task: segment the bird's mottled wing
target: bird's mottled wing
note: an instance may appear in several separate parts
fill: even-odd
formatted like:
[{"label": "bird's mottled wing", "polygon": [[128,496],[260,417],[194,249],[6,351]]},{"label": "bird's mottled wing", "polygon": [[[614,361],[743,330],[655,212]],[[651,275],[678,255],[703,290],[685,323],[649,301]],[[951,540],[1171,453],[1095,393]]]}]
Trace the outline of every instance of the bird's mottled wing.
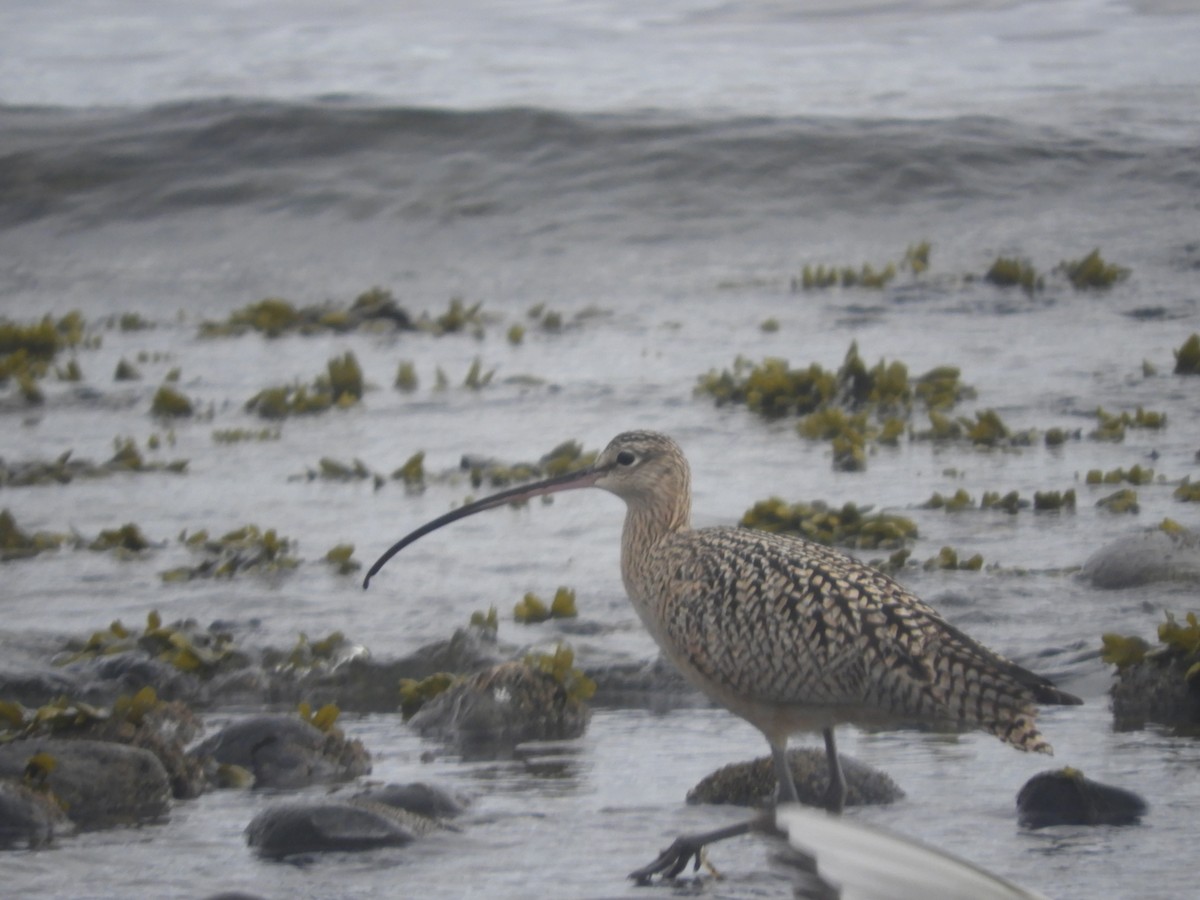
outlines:
[{"label": "bird's mottled wing", "polygon": [[1054,691],[1047,682],[973,641],[891,578],[841,552],[803,540],[745,529],[718,528],[685,533],[668,539],[656,552],[665,558],[656,570],[669,573],[670,583],[661,587],[665,636],[706,678],[751,701],[786,706],[843,705],[901,720],[938,721],[985,728],[1025,749],[1048,750],[1032,723],[1039,689]]}]

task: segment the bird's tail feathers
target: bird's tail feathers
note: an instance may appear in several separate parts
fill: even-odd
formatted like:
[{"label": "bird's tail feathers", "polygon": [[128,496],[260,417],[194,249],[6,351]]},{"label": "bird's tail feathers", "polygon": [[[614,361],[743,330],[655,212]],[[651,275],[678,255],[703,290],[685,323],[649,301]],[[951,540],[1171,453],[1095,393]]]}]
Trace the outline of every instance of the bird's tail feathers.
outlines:
[{"label": "bird's tail feathers", "polygon": [[1031,712],[1023,712],[1005,720],[987,723],[988,730],[1002,740],[1023,751],[1042,753],[1053,756],[1053,748],[1043,737],[1037,727],[1035,717]]}]

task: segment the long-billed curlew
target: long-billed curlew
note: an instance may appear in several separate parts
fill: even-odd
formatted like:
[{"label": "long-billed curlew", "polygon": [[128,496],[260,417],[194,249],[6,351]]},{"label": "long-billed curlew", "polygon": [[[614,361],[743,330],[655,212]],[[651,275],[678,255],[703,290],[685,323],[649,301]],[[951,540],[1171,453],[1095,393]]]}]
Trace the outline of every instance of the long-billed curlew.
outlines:
[{"label": "long-billed curlew", "polygon": [[[1077,704],[1082,701],[971,639],[891,578],[841,552],[802,539],[741,528],[691,529],[690,471],[681,449],[671,438],[657,433],[636,431],[617,435],[588,468],[508,490],[463,506],[425,524],[396,543],[373,564],[363,588],[393,555],[429,532],[476,512],[550,493],[586,487],[604,488],[627,503],[621,555],[623,582],[635,610],[666,656],[707,696],[760,729],[771,747],[781,802],[799,800],[786,758],[786,742],[793,732],[821,730],[824,737],[831,778],[824,805],[840,812],[846,791],[834,739],[834,726],[843,723],[882,724],[938,723],[986,730],[1023,751],[1052,752],[1036,728],[1036,704]],[[750,825],[685,839],[633,877],[645,879],[655,872],[676,875],[704,842],[748,830]]]}]

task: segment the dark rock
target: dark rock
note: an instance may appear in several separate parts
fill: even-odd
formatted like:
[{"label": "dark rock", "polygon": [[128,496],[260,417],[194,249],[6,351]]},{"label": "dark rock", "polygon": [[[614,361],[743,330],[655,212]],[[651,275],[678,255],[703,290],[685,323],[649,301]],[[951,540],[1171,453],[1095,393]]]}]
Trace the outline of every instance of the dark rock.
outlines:
[{"label": "dark rock", "polygon": [[660,655],[648,662],[616,663],[590,669],[590,674],[598,686],[591,702],[595,707],[648,709],[658,712],[671,710],[712,706],[711,701],[687,681],[673,665]]},{"label": "dark rock", "polygon": [[1168,532],[1157,528],[1120,539],[1102,548],[1091,556],[1082,567],[1081,576],[1095,587],[1110,589],[1131,587],[1164,581],[1200,582],[1200,535],[1191,531]]},{"label": "dark rock", "polygon": [[4,779],[0,781],[0,849],[34,849],[44,846],[69,827],[67,818],[60,807],[46,793],[34,790],[16,780]]},{"label": "dark rock", "polygon": [[83,691],[80,682],[57,669],[42,668],[41,666],[31,666],[18,671],[8,670],[0,670],[0,696],[7,700],[20,703],[27,707],[38,708],[61,696],[77,696]]},{"label": "dark rock", "polygon": [[67,740],[80,739],[124,744],[150,751],[157,757],[169,777],[174,798],[180,799],[198,797],[205,787],[206,779],[202,766],[185,752],[185,747],[201,730],[201,723],[186,705],[177,701],[167,703],[158,700],[152,707],[143,711],[136,722],[118,715],[84,721],[70,728],[59,727],[54,733],[55,737]]},{"label": "dark rock", "polygon": [[372,787],[355,795],[353,799],[357,801],[363,800],[392,807],[432,819],[451,818],[460,814],[464,807],[457,799],[442,789],[420,782],[404,784],[390,784]]},{"label": "dark rock", "polygon": [[271,700],[293,702],[302,698],[316,706],[334,702],[341,710],[361,712],[395,712],[400,706],[399,683],[401,679],[420,680],[439,672],[470,674],[494,666],[500,662],[493,631],[473,627],[457,629],[449,639],[425,646],[406,657],[389,661],[378,661],[367,655],[357,656],[330,670],[315,670],[300,677],[277,681],[272,685]]},{"label": "dark rock", "polygon": [[261,715],[235,722],[189,751],[194,758],[211,760],[218,764],[239,766],[253,773],[257,788],[292,788],[348,780],[370,772],[370,756],[358,740],[348,740],[337,728],[326,733],[295,716]]},{"label": "dark rock", "polygon": [[[708,803],[747,806],[766,806],[774,802],[777,782],[771,757],[761,757],[751,761],[727,765],[703,779],[687,794],[688,804]],[[904,793],[889,776],[850,757],[841,754],[840,759],[847,788],[846,805],[889,804],[904,797]],[[788,757],[800,802],[821,807],[829,781],[826,755],[823,749],[797,748],[789,751]]]},{"label": "dark rock", "polygon": [[157,757],[147,750],[118,743],[69,739],[28,739],[0,745],[0,777],[20,779],[33,755],[44,751],[54,759],[54,768],[45,778],[45,786],[64,804],[68,817],[81,829],[96,829],[147,822],[163,818],[169,813],[172,792],[168,774]]},{"label": "dark rock", "polygon": [[1128,790],[1099,783],[1086,778],[1077,770],[1069,768],[1039,773],[1029,780],[1018,793],[1017,803],[1020,825],[1033,829],[1057,825],[1120,825],[1137,824],[1148,808],[1144,799]]},{"label": "dark rock", "polygon": [[550,675],[520,662],[507,662],[476,674],[456,683],[422,707],[409,722],[422,734],[447,741],[468,758],[492,758],[509,755],[517,744],[533,740],[561,740],[579,737],[585,730],[591,713],[582,702],[569,696],[563,686]]},{"label": "dark rock", "polygon": [[[231,705],[252,706],[275,700],[277,692],[271,678],[260,666],[251,665],[243,668],[217,674],[207,683],[207,698],[214,705]],[[287,698],[289,702],[298,702],[301,696],[299,691],[292,691]]]},{"label": "dark rock", "polygon": [[500,660],[494,631],[485,628],[469,627],[457,629],[448,640],[436,642],[421,648],[398,662],[402,672],[401,677],[419,680],[440,672],[467,674],[481,671],[499,664]]},{"label": "dark rock", "polygon": [[309,804],[295,804],[268,808],[255,817],[247,827],[245,832],[248,844],[264,857],[277,858],[299,854],[335,851],[359,851],[410,844],[426,827],[417,821],[417,817],[383,807],[346,801],[326,801]]},{"label": "dark rock", "polygon": [[1197,661],[1194,655],[1165,649],[1147,654],[1141,661],[1118,668],[1116,680],[1111,689],[1113,717],[1118,730],[1131,730],[1143,727],[1147,721],[1173,726],[1194,726],[1200,723],[1200,678],[1193,676],[1190,682],[1186,676]]},{"label": "dark rock", "polygon": [[133,695],[146,686],[152,687],[161,700],[178,700],[195,705],[203,705],[207,700],[205,685],[194,675],[183,671],[167,662],[146,655],[146,651],[136,650],[73,663],[72,667],[102,684],[92,686],[90,696],[101,696],[107,703],[120,694]]}]

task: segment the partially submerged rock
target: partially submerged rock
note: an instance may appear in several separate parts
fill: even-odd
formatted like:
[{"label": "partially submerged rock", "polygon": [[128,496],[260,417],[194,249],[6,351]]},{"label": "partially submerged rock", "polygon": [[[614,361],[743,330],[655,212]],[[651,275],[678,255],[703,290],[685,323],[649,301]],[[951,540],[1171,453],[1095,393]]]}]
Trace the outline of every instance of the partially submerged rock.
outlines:
[{"label": "partially submerged rock", "polygon": [[534,740],[560,740],[578,737],[585,731],[590,715],[588,707],[551,674],[524,662],[506,662],[458,681],[421,708],[411,720],[411,724],[423,735],[435,737],[454,745],[465,757],[485,758],[508,755],[518,743]]},{"label": "partially submerged rock", "polygon": [[80,681],[59,669],[41,665],[28,665],[20,669],[0,668],[0,698],[36,708],[60,696],[78,694],[80,687]]},{"label": "partially submerged rock", "polygon": [[1081,576],[1097,588],[1125,588],[1165,581],[1200,582],[1200,534],[1186,529],[1172,530],[1155,529],[1120,538],[1097,551],[1083,565]]},{"label": "partially submerged rock", "polygon": [[1068,767],[1063,769],[1042,772],[1030,779],[1019,791],[1016,802],[1021,826],[1034,829],[1058,825],[1122,825],[1137,824],[1148,808],[1144,799],[1131,791],[1089,780],[1078,770]]},{"label": "partially submerged rock", "polygon": [[21,779],[35,754],[47,754],[53,763],[42,768],[41,783],[61,801],[71,821],[81,829],[89,830],[144,823],[162,819],[169,814],[172,792],[169,777],[161,762],[153,753],[141,748],[103,741],[60,739],[30,739],[0,745],[0,778]]},{"label": "partially submerged rock", "polygon": [[712,702],[696,688],[688,682],[675,666],[660,655],[649,661],[624,662],[611,664],[594,669],[593,674],[597,687],[593,700],[593,705],[617,708],[644,708],[659,712],[670,710],[712,706]]},{"label": "partially submerged rock", "polygon": [[36,849],[49,843],[69,826],[67,818],[61,807],[45,792],[34,789],[19,781],[8,779],[0,779],[0,850],[13,849]]},{"label": "partially submerged rock", "polygon": [[422,782],[392,783],[382,785],[373,785],[351,798],[356,801],[367,801],[392,807],[432,819],[440,819],[451,818],[460,814],[465,806],[460,800],[441,788]]},{"label": "partially submerged rock", "polygon": [[[687,795],[688,804],[708,803],[747,806],[761,806],[771,804],[775,796],[777,782],[771,757],[761,757],[751,761],[727,765],[703,779]],[[891,803],[904,797],[904,793],[888,775],[842,754],[840,760],[847,789],[846,806]],[[800,802],[808,805],[821,806],[829,783],[829,775],[826,755],[823,749],[797,748],[789,751],[788,757]]]},{"label": "partially submerged rock", "polygon": [[1200,723],[1200,617],[1190,611],[1181,624],[1168,612],[1167,620],[1158,626],[1159,647],[1154,647],[1139,637],[1104,634],[1102,660],[1117,667],[1117,679],[1111,688],[1114,721],[1119,729],[1136,729],[1151,721],[1175,727],[1193,728]]},{"label": "partially submerged rock", "polygon": [[402,846],[439,827],[439,820],[457,815],[462,809],[461,804],[446,792],[425,783],[375,785],[348,798],[336,797],[272,807],[259,814],[246,829],[247,843],[264,857],[277,858],[299,854],[335,851],[360,851],[392,846]]},{"label": "partially submerged rock", "polygon": [[494,629],[470,627],[457,629],[450,638],[421,647],[407,656],[392,660],[378,660],[365,653],[357,654],[334,666],[312,668],[308,671],[292,673],[292,677],[273,679],[270,698],[275,702],[297,701],[302,697],[315,704],[333,702],[343,710],[361,712],[396,712],[401,706],[401,681],[408,679],[418,681],[441,672],[469,675],[500,663]]},{"label": "partially submerged rock", "polygon": [[283,715],[258,715],[234,723],[192,749],[191,756],[209,761],[209,766],[237,766],[253,774],[255,788],[294,788],[349,780],[370,772],[370,755],[358,740],[348,739],[336,727],[325,732],[298,717]]},{"label": "partially submerged rock", "polygon": [[260,855],[269,858],[281,858],[292,855],[336,851],[359,851],[406,845],[433,826],[432,822],[415,815],[380,805],[365,805],[350,801],[333,800],[283,805],[271,807],[258,814],[247,827],[245,833],[248,845]]}]

